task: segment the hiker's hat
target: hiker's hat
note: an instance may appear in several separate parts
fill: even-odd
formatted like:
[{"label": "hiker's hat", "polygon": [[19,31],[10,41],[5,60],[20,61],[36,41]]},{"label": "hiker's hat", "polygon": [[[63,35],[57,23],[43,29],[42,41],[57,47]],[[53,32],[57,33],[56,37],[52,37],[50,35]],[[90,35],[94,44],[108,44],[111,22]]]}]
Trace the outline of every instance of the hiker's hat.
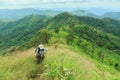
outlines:
[{"label": "hiker's hat", "polygon": [[39,47],[41,49],[45,48],[43,46],[43,45],[40,44]]}]

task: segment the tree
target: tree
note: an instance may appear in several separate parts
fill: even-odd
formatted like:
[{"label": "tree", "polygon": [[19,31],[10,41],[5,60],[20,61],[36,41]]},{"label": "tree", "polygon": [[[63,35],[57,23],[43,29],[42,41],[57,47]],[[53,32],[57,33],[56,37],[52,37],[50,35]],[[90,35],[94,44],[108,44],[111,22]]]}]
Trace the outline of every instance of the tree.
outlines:
[{"label": "tree", "polygon": [[119,70],[119,64],[117,63],[115,63],[114,66],[115,69]]},{"label": "tree", "polygon": [[54,32],[58,34],[60,29],[59,27],[55,27],[54,30]]},{"label": "tree", "polygon": [[40,42],[43,43],[47,43],[48,44],[51,37],[51,32],[45,29],[44,29],[40,31],[40,36],[39,34],[40,38]]},{"label": "tree", "polygon": [[79,46],[81,46],[82,40],[83,39],[79,38],[77,44]]},{"label": "tree", "polygon": [[104,54],[101,50],[100,52],[99,50],[98,55],[99,60],[103,61],[102,62],[103,64],[104,58]]},{"label": "tree", "polygon": [[67,44],[71,44],[74,38],[74,35],[70,33],[71,34],[69,34],[66,36]]}]

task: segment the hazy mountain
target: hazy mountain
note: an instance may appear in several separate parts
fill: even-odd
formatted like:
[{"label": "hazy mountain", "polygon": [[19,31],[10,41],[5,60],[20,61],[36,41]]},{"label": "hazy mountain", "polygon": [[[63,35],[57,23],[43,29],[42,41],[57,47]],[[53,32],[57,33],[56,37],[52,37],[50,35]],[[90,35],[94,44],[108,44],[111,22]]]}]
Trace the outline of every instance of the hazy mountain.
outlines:
[{"label": "hazy mountain", "polygon": [[59,13],[61,12],[57,11],[47,10],[42,10],[29,8],[27,9],[0,9],[0,19],[19,19],[25,17],[25,16],[33,14],[44,15],[54,16],[58,14]]},{"label": "hazy mountain", "polygon": [[98,17],[98,15],[88,12],[84,10],[75,10],[77,11],[73,11],[69,12],[71,13],[78,16],[87,16],[94,17]]},{"label": "hazy mountain", "polygon": [[[24,17],[28,15],[34,14],[41,15],[56,16],[56,15],[61,13],[64,12],[64,10],[48,10],[38,9],[27,8],[25,9],[0,9],[0,19],[6,19],[10,20],[15,19],[19,19]],[[120,19],[120,12],[108,12],[103,14],[105,15],[99,16],[95,14],[94,13],[96,12],[92,13],[94,11],[87,10],[89,11],[85,10],[71,10],[73,11],[69,10],[68,11],[68,12],[78,16],[86,16],[98,18],[105,18],[103,17],[107,18],[116,19]],[[66,9],[65,12],[66,11],[67,11]]]},{"label": "hazy mountain", "polygon": [[[25,17],[25,16],[33,14],[42,15],[54,16],[63,12],[65,11],[50,10],[42,10],[29,8],[27,9],[0,9],[0,19],[19,19]],[[73,11],[67,11],[75,15],[80,16],[87,16],[94,17],[98,17],[98,16],[92,13],[82,10],[77,10]]]},{"label": "hazy mountain", "polygon": [[102,17],[109,18],[116,19],[120,20],[120,12],[108,12],[103,15],[102,16]]},{"label": "hazy mountain", "polygon": [[48,17],[46,16],[32,15],[28,16],[27,16],[23,18],[16,21],[12,21],[7,23],[4,23],[4,25],[0,25],[0,38],[1,36],[0,43],[0,47],[1,45],[3,49],[4,48],[11,46],[20,44],[25,41],[28,40],[29,40],[29,39],[32,35],[40,30],[44,25],[44,23]]}]

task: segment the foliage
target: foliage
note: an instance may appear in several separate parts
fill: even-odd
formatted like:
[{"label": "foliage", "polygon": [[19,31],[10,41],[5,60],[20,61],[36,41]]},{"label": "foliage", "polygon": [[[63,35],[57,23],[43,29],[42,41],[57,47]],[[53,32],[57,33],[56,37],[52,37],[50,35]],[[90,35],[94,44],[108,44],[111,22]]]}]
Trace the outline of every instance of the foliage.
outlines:
[{"label": "foliage", "polygon": [[48,44],[51,37],[51,32],[45,29],[41,30],[39,34],[40,34],[39,37],[40,35],[40,39],[39,39],[41,43],[47,43]]},{"label": "foliage", "polygon": [[88,25],[97,29],[101,29],[107,32],[120,37],[120,29],[119,24],[120,26],[120,21],[119,20],[115,20],[107,18],[100,19],[89,17],[77,17],[80,23],[88,24]]},{"label": "foliage", "polygon": [[69,34],[66,36],[67,44],[71,44],[74,38],[74,35],[73,34]]},{"label": "foliage", "polygon": [[[25,43],[25,42],[30,40],[33,35],[37,33],[40,29],[42,29],[44,25],[44,21],[45,21],[47,17],[45,16],[29,15],[31,16],[26,16],[26,17],[17,21],[7,23],[3,26],[0,28],[0,38],[1,36],[0,43],[0,47],[3,48],[8,48],[12,46],[20,46],[20,45]],[[40,22],[42,23],[39,23]]]},{"label": "foliage", "polygon": [[58,55],[58,59],[56,59],[52,62],[49,62],[45,64],[45,69],[46,67],[45,73],[44,71],[43,76],[48,80],[48,79],[51,80],[56,80],[54,79],[63,80],[72,80],[73,78],[72,79],[73,75],[73,71],[72,73],[73,69],[72,71],[73,63],[69,64],[67,57],[66,58],[64,54],[60,54],[62,55]]}]

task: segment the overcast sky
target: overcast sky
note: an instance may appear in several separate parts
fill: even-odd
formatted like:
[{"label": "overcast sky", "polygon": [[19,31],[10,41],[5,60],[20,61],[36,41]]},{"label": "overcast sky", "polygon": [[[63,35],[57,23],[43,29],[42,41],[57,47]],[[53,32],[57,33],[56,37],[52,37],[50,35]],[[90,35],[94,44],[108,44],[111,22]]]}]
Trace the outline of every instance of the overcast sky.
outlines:
[{"label": "overcast sky", "polygon": [[111,8],[115,9],[119,9],[120,11],[120,0],[0,0],[0,9],[5,9],[5,8],[9,9],[20,8],[107,8],[111,9]]}]

